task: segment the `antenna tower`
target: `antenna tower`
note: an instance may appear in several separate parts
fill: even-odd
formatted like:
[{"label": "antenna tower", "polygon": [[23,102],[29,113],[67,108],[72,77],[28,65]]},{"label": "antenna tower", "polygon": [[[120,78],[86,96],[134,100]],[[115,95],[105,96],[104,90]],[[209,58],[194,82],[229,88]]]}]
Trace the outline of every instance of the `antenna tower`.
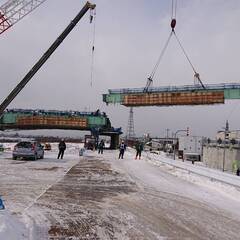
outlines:
[{"label": "antenna tower", "polygon": [[135,137],[134,126],[133,111],[133,107],[130,107],[129,117],[128,122],[127,131],[126,138],[129,139],[134,139]]}]

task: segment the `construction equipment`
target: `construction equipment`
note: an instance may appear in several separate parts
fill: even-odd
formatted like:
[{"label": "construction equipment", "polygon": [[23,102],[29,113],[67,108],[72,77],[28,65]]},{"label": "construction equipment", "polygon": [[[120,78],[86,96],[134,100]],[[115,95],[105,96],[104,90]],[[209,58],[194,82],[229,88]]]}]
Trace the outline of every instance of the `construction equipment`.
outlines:
[{"label": "construction equipment", "polygon": [[86,2],[86,3],[79,13],[77,15],[60,35],[49,48],[37,62],[21,81],[12,91],[6,98],[0,106],[0,119],[2,115],[3,115],[4,111],[7,107],[18,94],[32,78],[43,65],[63,41],[76,25],[89,9],[91,10],[95,9],[96,5],[88,2]]},{"label": "construction equipment", "polygon": [[27,15],[47,0],[8,0],[7,2],[0,6],[0,35]]},{"label": "construction equipment", "polygon": [[95,149],[97,145],[97,141],[96,137],[95,137],[92,135],[85,135],[84,144],[84,148],[90,150],[95,150]]},{"label": "construction equipment", "polygon": [[203,145],[202,147],[203,139],[203,138],[199,136],[190,136],[186,135],[188,136],[180,136],[179,139],[179,145],[178,150],[182,156],[184,161],[185,160],[192,161],[193,164],[194,162],[195,161],[200,161],[202,156],[203,150]]}]

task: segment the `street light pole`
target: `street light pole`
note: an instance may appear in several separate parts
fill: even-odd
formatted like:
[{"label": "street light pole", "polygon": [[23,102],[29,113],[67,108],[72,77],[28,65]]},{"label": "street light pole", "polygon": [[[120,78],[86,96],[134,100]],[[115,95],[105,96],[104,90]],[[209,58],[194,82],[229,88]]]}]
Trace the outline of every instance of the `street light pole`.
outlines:
[{"label": "street light pole", "polygon": [[225,164],[225,142],[226,138],[224,136],[224,143],[223,156],[223,167],[222,171],[224,172]]},{"label": "street light pole", "polygon": [[166,130],[167,134],[166,138],[170,137],[169,136],[169,132],[171,130],[167,128]]},{"label": "street light pole", "polygon": [[222,170],[224,173],[225,169],[225,157],[226,149],[225,151],[226,145],[226,139],[229,139],[229,125],[228,121],[226,121],[226,125],[224,129],[225,130],[224,133],[224,142],[223,157],[223,168]]}]

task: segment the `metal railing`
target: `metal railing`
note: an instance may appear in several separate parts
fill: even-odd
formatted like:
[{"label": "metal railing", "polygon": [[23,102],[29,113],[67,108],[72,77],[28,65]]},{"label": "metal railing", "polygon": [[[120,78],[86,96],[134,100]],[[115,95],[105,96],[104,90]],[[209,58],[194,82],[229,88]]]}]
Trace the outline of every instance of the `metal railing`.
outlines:
[{"label": "metal railing", "polygon": [[24,114],[41,115],[49,115],[66,116],[100,116],[107,117],[106,113],[105,112],[95,111],[97,112],[77,111],[64,111],[52,110],[34,109],[8,109],[3,113],[9,113]]},{"label": "metal railing", "polygon": [[[151,87],[148,89],[148,93],[161,92],[178,92],[185,91],[204,90],[202,91],[211,90],[216,90],[235,89],[240,89],[240,83],[222,83],[220,84],[208,84],[204,85],[205,87],[205,89],[201,88],[203,87],[199,85],[191,85],[175,86],[171,86],[155,87]],[[119,94],[138,93],[142,93],[144,92],[144,88],[124,88],[120,89],[109,89],[109,94]]]}]

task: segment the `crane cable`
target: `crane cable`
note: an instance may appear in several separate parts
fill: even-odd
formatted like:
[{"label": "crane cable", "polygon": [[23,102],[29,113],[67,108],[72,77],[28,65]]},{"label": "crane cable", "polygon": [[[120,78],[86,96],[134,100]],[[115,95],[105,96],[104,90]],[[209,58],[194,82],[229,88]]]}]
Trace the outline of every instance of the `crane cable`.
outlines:
[{"label": "crane cable", "polygon": [[200,75],[199,74],[195,69],[192,63],[185,50],[178,37],[176,34],[176,33],[174,30],[172,31],[177,41],[185,56],[193,70],[194,74],[194,78],[196,78],[198,80],[202,87],[203,88],[205,89],[205,87],[200,78]]},{"label": "crane cable", "polygon": [[180,47],[188,61],[190,65],[193,70],[194,74],[194,78],[200,83],[203,89],[205,89],[205,87],[200,78],[200,76],[198,72],[195,69],[183,46],[180,41],[175,31],[176,22],[177,8],[177,0],[172,0],[172,11],[171,20],[171,24],[170,24],[172,29],[170,34],[165,45],[164,46],[163,50],[162,50],[155,66],[154,67],[152,72],[149,78],[148,79],[146,87],[144,89],[145,93],[153,82],[153,78],[161,61],[169,43],[172,36],[173,35],[174,35]]},{"label": "crane cable", "polygon": [[144,92],[147,92],[149,87],[152,85],[153,79],[159,65],[168,46],[171,38],[174,32],[174,28],[176,24],[176,20],[177,4],[177,0],[172,0],[172,4],[171,25],[172,31],[171,31],[169,36],[160,54],[156,64],[155,65],[149,77],[148,78],[147,83],[144,89]]},{"label": "crane cable", "polygon": [[157,62],[154,67],[152,73],[151,73],[149,78],[147,79],[151,80],[149,79],[153,80],[153,78],[161,61],[166,50],[168,46],[173,33],[173,32],[172,30],[161,52],[157,61]]},{"label": "crane cable", "polygon": [[186,52],[177,35],[175,31],[176,22],[177,6],[177,0],[172,0],[172,18],[171,22],[172,32],[174,35],[180,47],[189,63],[192,68],[194,73],[194,77],[201,85],[204,90],[205,88],[205,87],[202,82],[200,78],[200,76],[199,74],[195,69],[191,61]]},{"label": "crane cable", "polygon": [[177,0],[172,0],[172,16],[171,14],[172,19],[176,19],[177,7]]},{"label": "crane cable", "polygon": [[95,40],[96,24],[96,9],[90,11],[90,24],[93,23],[93,34],[92,43],[91,54],[91,58],[90,75],[90,85],[92,88],[93,83],[94,71],[94,60],[95,44]]}]

